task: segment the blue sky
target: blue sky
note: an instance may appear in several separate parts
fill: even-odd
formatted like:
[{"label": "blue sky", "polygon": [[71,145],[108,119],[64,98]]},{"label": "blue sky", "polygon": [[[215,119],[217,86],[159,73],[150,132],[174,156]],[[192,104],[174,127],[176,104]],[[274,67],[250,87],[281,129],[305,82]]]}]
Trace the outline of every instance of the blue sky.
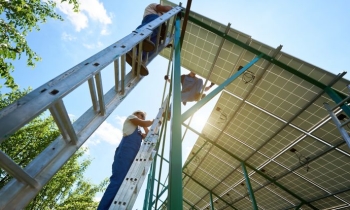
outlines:
[{"label": "blue sky", "polygon": [[[207,0],[192,0],[192,10],[225,25],[230,22],[232,28],[252,36],[252,38],[273,47],[283,45],[282,51],[335,74],[348,70],[347,63],[350,57],[350,0],[286,0],[280,1],[264,0],[252,0],[248,1],[228,0],[211,1]],[[30,46],[42,57],[42,61],[37,63],[35,69],[27,68],[24,55],[21,60],[14,62],[15,70],[13,75],[18,85],[22,88],[32,87],[34,89],[69,69],[132,32],[141,22],[143,11],[148,4],[154,2],[146,0],[122,1],[83,0],[80,7],[80,13],[73,13],[71,7],[66,4],[58,4],[57,12],[61,14],[66,21],[49,20],[46,24],[41,24],[41,30],[30,33],[27,38]],[[162,58],[156,58],[148,67],[151,74],[145,78],[110,116],[87,142],[85,146],[89,148],[88,152],[93,161],[86,174],[92,182],[98,183],[111,175],[111,166],[115,149],[121,138],[121,129],[124,119],[135,110],[140,109],[145,110],[149,119],[154,118],[161,103],[162,92],[164,84],[163,78],[167,69],[167,61]],[[91,106],[87,83],[83,85],[63,99],[70,115],[76,119]],[[199,131],[215,102],[213,101],[203,109],[196,116],[192,123]],[[183,161],[185,160],[193,144],[197,137],[189,132],[183,143]],[[102,73],[105,93],[113,86],[113,81],[110,76],[113,70],[109,65]],[[141,209],[143,201],[143,190],[133,209]],[[193,104],[189,103],[183,110],[188,108]],[[350,79],[349,74],[344,77]],[[2,92],[9,91],[3,88]],[[184,6],[188,2],[182,2]]]}]

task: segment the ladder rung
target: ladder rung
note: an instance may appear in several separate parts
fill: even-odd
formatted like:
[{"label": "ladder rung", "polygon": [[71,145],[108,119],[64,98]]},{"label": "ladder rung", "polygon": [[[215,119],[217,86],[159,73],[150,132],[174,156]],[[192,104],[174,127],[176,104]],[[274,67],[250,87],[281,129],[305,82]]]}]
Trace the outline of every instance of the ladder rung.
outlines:
[{"label": "ladder rung", "polygon": [[70,139],[70,141],[74,144],[76,144],[78,140],[77,136],[71,122],[67,112],[63,103],[62,99],[59,99],[53,106],[49,108],[50,111],[60,131],[62,136],[66,141]]},{"label": "ladder rung", "polygon": [[340,126],[342,127],[346,125],[350,122],[350,119],[348,119],[348,120],[341,124]]},{"label": "ladder rung", "polygon": [[347,101],[350,99],[350,95],[338,103],[333,107],[330,109],[333,111],[337,108],[342,105]]},{"label": "ladder rung", "polygon": [[0,149],[0,166],[9,174],[18,180],[31,186],[32,187],[39,189],[40,186],[38,182],[33,178],[19,166],[9,157],[2,151]]},{"label": "ladder rung", "polygon": [[104,98],[103,89],[102,83],[101,72],[100,72],[95,75],[95,79],[96,83],[98,96],[99,106],[100,109],[99,110],[101,115],[104,116],[106,112],[105,102]]},{"label": "ladder rung", "polygon": [[125,68],[125,58],[126,60],[125,56],[127,55],[123,54],[121,57],[121,92],[120,92],[123,96],[125,92],[125,71],[126,73]]},{"label": "ladder rung", "polygon": [[120,73],[119,68],[119,58],[117,58],[114,62],[114,66],[115,82],[115,89],[116,93],[118,93],[119,87],[119,71]]},{"label": "ladder rung", "polygon": [[93,108],[96,112],[98,109],[97,100],[96,91],[95,84],[93,78],[90,78],[88,81],[88,82],[90,93],[91,98],[92,102]]}]

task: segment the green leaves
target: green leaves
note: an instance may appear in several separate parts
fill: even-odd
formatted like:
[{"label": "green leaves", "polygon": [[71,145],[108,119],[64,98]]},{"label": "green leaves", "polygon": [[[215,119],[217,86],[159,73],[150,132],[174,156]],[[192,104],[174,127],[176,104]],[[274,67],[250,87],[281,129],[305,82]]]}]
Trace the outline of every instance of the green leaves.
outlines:
[{"label": "green leaves", "polygon": [[[48,18],[63,20],[62,17],[55,12],[56,3],[52,1],[30,0],[0,0],[0,54],[0,77],[6,79],[5,85],[12,89],[18,88],[11,74],[14,70],[14,67],[11,62],[19,58],[24,53],[27,57],[27,62],[28,66],[35,67],[35,63],[42,59],[31,49],[26,40],[26,35],[34,29],[36,30],[40,30],[39,23],[45,23]],[[73,5],[74,11],[78,12],[79,4],[76,0],[68,0],[69,3]],[[62,0],[62,2],[67,1],[67,0]]]}]

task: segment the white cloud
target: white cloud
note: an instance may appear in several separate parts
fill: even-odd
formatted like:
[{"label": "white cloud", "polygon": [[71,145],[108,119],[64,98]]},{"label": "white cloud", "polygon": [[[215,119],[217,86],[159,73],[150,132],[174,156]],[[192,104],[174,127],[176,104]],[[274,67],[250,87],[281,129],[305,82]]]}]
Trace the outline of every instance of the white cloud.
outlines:
[{"label": "white cloud", "polygon": [[101,124],[101,125],[93,134],[90,138],[89,140],[89,144],[91,145],[95,145],[100,143],[101,142],[106,142],[113,145],[118,145],[120,141],[122,138],[122,131],[116,127],[115,128],[112,124],[105,121]]},{"label": "white cloud", "polygon": [[107,14],[105,9],[102,3],[97,0],[84,0],[84,1],[80,3],[80,11],[85,11],[89,14],[88,15],[92,20],[100,22],[102,24],[107,25],[112,23],[111,19]]},{"label": "white cloud", "polygon": [[95,43],[97,44],[83,44],[84,47],[88,49],[91,49],[100,48],[104,45],[100,42]]},{"label": "white cloud", "polygon": [[126,120],[127,117],[125,116],[116,116],[116,118],[114,119],[116,119],[118,124],[122,126],[123,125],[125,120]]},{"label": "white cloud", "polygon": [[102,198],[103,197],[97,196],[96,195],[93,199],[93,201],[98,202],[100,202]]},{"label": "white cloud", "polygon": [[[66,15],[68,20],[72,23],[75,28],[76,31],[79,31],[88,27],[89,19],[99,22],[102,26],[102,28],[105,28],[105,26],[112,23],[111,18],[112,17],[108,16],[106,11],[103,5],[104,4],[98,1],[100,0],[84,0],[80,2],[79,8],[79,12],[74,12],[73,10],[73,6],[64,1],[62,4],[60,0],[54,0],[56,3],[59,10]],[[107,33],[105,29],[102,29],[103,33],[105,34]]]},{"label": "white cloud", "polygon": [[69,41],[75,40],[78,39],[74,36],[65,32],[63,32],[61,36],[62,40]]}]

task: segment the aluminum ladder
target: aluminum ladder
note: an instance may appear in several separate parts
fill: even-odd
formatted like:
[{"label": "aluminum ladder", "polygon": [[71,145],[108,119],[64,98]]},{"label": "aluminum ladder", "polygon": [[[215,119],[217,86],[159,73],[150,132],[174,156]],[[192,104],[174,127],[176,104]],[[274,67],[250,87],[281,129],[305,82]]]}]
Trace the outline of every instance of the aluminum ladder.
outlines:
[{"label": "aluminum ladder", "polygon": [[[350,138],[349,134],[344,127],[345,126],[347,126],[350,122],[350,120],[347,116],[343,115],[345,120],[344,122],[339,121],[342,120],[339,114],[338,118],[335,112],[334,114],[334,112],[337,108],[341,108],[343,106],[348,106],[348,101],[350,98],[350,94],[347,97],[332,107],[326,102],[323,103],[323,104],[325,108],[329,113],[331,117],[331,118],[335,124],[341,135],[346,142],[349,148],[350,148]],[[350,85],[347,85],[347,87],[350,93],[350,86]]]},{"label": "aluminum ladder", "polygon": [[[36,89],[7,107],[0,111],[0,143],[4,141],[10,136],[44,111],[49,110],[55,121],[60,131],[61,135],[56,139],[46,148],[32,161],[24,168],[18,165],[7,155],[2,151],[0,151],[0,167],[14,178],[5,186],[0,191],[0,209],[22,209],[30,202],[65,163],[84,143],[117,107],[123,100],[135,87],[143,78],[139,76],[141,61],[136,69],[135,62],[136,56],[133,57],[132,71],[126,74],[125,67],[125,54],[131,50],[135,54],[137,44],[139,53],[142,48],[142,41],[150,36],[153,30],[163,24],[161,23],[167,22],[167,36],[164,42],[156,45],[156,51],[144,61],[146,65],[152,61],[159,53],[173,38],[172,32],[168,28],[171,19],[182,10],[181,6],[177,6],[152,22],[134,31],[125,37],[70,69],[62,74]],[[89,84],[89,89],[92,102],[92,106],[72,124],[69,118],[67,111],[62,99],[85,82]],[[103,89],[101,71],[114,61],[115,85],[104,95]],[[140,52],[137,59],[141,60],[141,54]],[[159,30],[158,39],[159,40],[161,30]]]}]

